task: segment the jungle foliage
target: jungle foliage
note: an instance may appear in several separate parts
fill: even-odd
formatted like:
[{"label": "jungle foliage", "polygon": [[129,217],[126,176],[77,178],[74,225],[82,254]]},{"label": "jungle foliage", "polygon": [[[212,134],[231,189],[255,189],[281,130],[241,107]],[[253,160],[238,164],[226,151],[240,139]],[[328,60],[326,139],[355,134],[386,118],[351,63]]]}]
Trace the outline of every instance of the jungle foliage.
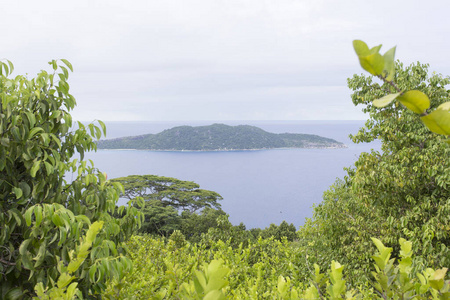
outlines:
[{"label": "jungle foliage", "polygon": [[[233,227],[217,201],[221,199],[217,193],[202,190],[194,183],[148,175],[107,181],[105,175],[83,160],[84,152],[95,149],[105,125],[79,125],[74,131],[69,113],[76,101],[69,93],[68,76],[72,66],[65,60],[51,62],[53,73],[42,72],[30,80],[23,76],[8,78],[14,66],[9,62],[0,64],[1,121],[0,126],[0,228],[0,292],[3,299],[171,299],[450,299],[450,281],[446,279],[450,258],[450,241],[449,148],[446,142],[450,122],[447,86],[450,79],[439,74],[428,75],[428,66],[419,63],[406,67],[394,61],[395,47],[382,56],[379,46],[370,49],[362,41],[355,41],[354,46],[362,67],[377,78],[355,75],[348,80],[354,105],[364,105],[363,109],[370,117],[365,126],[352,138],[356,142],[382,141],[382,150],[362,154],[343,180],[338,180],[324,195],[324,201],[314,208],[314,216],[293,236],[291,226],[285,222],[262,230],[246,230],[244,223]],[[148,228],[170,238],[132,235],[143,220],[144,214],[150,215],[153,221],[145,223]],[[130,199],[128,208],[115,206],[120,194]],[[72,158],[78,151],[80,160]],[[197,229],[200,234],[190,234]]]}]

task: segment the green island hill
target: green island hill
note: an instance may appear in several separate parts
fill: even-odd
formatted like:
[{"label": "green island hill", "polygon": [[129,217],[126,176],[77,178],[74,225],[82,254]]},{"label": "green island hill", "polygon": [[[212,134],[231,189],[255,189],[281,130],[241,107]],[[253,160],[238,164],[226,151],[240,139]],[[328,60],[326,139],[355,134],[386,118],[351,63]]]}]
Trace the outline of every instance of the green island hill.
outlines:
[{"label": "green island hill", "polygon": [[98,149],[131,149],[177,151],[216,151],[239,150],[254,150],[284,148],[346,148],[344,144],[332,139],[310,134],[304,134],[282,133],[280,134],[270,133],[258,127],[247,125],[231,126],[223,124],[211,124],[213,125],[195,127],[189,126],[180,126],[165,130],[159,133],[125,137],[98,141]]}]

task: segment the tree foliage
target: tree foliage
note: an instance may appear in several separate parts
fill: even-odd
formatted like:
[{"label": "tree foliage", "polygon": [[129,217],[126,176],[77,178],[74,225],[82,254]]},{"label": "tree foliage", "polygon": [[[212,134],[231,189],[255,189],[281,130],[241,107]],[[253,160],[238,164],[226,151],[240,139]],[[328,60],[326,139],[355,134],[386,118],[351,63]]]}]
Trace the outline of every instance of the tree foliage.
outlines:
[{"label": "tree foliage", "polygon": [[129,175],[131,176],[116,178],[110,181],[120,183],[125,187],[122,196],[130,200],[140,197],[145,201],[154,200],[158,200],[164,206],[171,206],[178,210],[187,210],[191,212],[197,211],[206,207],[213,208],[221,208],[219,202],[223,198],[216,192],[200,189],[198,184],[191,181],[183,181],[175,178],[152,175]]},{"label": "tree foliage", "polygon": [[385,244],[393,248],[393,257],[399,257],[401,250],[397,244],[400,237],[412,241],[417,258],[412,266],[414,272],[423,270],[425,265],[438,268],[450,265],[450,225],[448,216],[450,215],[450,168],[449,151],[444,136],[435,134],[422,124],[420,115],[402,101],[389,103],[382,107],[375,101],[397,91],[416,91],[429,97],[431,110],[437,109],[450,98],[450,92],[445,88],[450,82],[449,78],[435,73],[428,75],[428,66],[419,63],[406,67],[397,62],[394,73],[376,73],[379,77],[392,79],[378,82],[372,77],[361,75],[355,75],[347,81],[349,86],[353,91],[352,98],[354,105],[364,105],[363,111],[370,115],[365,127],[352,137],[355,142],[368,142],[378,139],[382,141],[382,152],[374,151],[362,154],[348,173],[344,181],[336,183],[324,196],[324,201],[315,208],[314,219],[307,222],[300,233],[308,250],[310,261],[319,262],[322,266],[335,257],[342,257],[341,262],[349,266],[354,273],[353,280],[360,282],[369,279],[371,266],[367,246],[371,243],[370,238],[376,236]]},{"label": "tree foliage", "polygon": [[142,233],[155,234],[163,236],[168,236],[174,232],[175,230],[179,230],[181,225],[181,218],[178,211],[174,207],[170,206],[165,206],[158,200],[150,200],[145,202],[143,206],[140,209],[144,216],[144,219],[141,227],[138,232]]},{"label": "tree foliage", "polygon": [[182,212],[181,217],[181,225],[180,230],[183,235],[191,242],[200,242],[203,234],[206,234],[210,228],[218,228],[218,221],[219,217],[228,216],[223,210],[219,209],[214,209],[206,207],[199,212],[192,213],[188,211]]},{"label": "tree foliage", "polygon": [[[130,236],[141,220],[140,214],[135,207],[120,208],[123,218],[117,219],[110,216],[116,212],[116,205],[121,189],[120,184],[108,182],[105,175],[83,160],[85,152],[97,149],[93,140],[99,138],[105,130],[104,124],[99,121],[101,129],[93,124],[86,126],[78,122],[78,129],[74,130],[70,113],[77,103],[69,91],[68,76],[73,66],[66,60],[50,62],[52,72],[42,71],[32,80],[24,76],[9,77],[14,67],[9,61],[0,63],[0,229],[0,298],[5,299],[29,298],[35,295],[35,289],[41,298],[54,296],[71,298],[72,296],[98,298],[107,278],[121,274],[130,268],[130,262],[123,254],[122,241]],[[76,153],[80,154],[80,159],[73,159]]]}]

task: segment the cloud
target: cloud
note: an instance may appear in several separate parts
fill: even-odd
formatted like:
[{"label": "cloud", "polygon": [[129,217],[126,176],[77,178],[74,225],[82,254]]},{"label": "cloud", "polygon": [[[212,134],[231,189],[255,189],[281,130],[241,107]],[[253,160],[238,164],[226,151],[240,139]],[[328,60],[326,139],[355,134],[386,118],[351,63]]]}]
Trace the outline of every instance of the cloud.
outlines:
[{"label": "cloud", "polygon": [[[6,12],[0,21],[3,42],[0,46],[1,57],[14,61],[18,74],[25,73],[34,74],[46,66],[46,62],[54,58],[68,58],[76,69],[71,78],[71,90],[79,102],[74,116],[81,119],[134,120],[206,118],[244,119],[335,118],[336,114],[343,118],[358,119],[365,117],[352,105],[345,87],[346,78],[361,71],[351,47],[351,41],[358,37],[372,45],[382,43],[386,49],[398,44],[397,56],[406,63],[415,61],[430,62],[434,71],[450,73],[447,51],[449,44],[446,38],[448,25],[446,14],[450,5],[444,1],[424,1],[288,0],[174,0],[154,1],[82,0],[70,2],[49,0],[29,1],[1,1],[0,8]],[[302,107],[308,105],[306,99],[313,99],[307,115]],[[339,96],[335,98],[335,86],[339,86]],[[183,113],[175,113],[177,107],[183,107]],[[328,104],[321,108],[316,103]]]}]

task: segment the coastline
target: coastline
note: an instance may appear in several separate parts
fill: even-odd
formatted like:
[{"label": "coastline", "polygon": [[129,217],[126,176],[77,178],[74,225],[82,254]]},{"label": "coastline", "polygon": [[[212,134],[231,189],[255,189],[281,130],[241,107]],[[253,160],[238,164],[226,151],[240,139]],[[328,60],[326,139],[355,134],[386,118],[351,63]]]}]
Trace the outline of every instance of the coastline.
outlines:
[{"label": "coastline", "polygon": [[105,148],[99,148],[96,150],[102,150],[109,151],[107,150],[118,151],[141,151],[164,152],[217,152],[250,151],[256,151],[277,150],[281,150],[304,149],[345,149],[349,147],[344,144],[341,146],[315,147],[293,147],[271,148],[267,148],[245,149],[229,149],[223,148],[225,149],[203,150],[189,150],[167,149],[137,149],[125,148],[121,149]]}]

